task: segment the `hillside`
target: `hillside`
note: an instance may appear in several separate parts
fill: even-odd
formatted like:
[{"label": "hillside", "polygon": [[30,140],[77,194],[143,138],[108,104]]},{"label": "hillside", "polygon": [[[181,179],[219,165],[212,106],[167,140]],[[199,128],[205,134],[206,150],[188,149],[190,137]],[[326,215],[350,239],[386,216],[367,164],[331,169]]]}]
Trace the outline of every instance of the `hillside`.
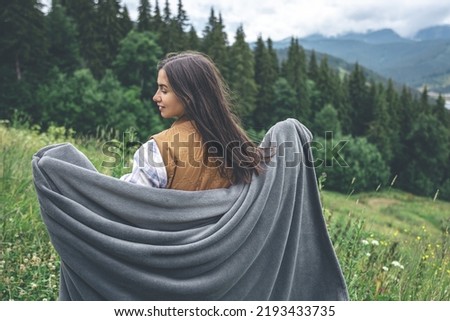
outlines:
[{"label": "hillside", "polygon": [[[316,57],[319,62],[324,58],[326,58],[330,67],[339,71],[342,73],[349,74],[355,67],[354,63],[350,63],[345,60],[332,55],[327,54],[320,52],[315,51]],[[388,82],[389,78],[385,77],[374,71],[370,69],[365,66],[361,65],[361,67],[367,79],[372,79],[376,82],[380,82],[386,85]],[[276,49],[277,55],[280,61],[287,59],[288,49],[287,47],[285,48]],[[394,81],[394,86],[400,91],[402,87],[404,85],[398,82]],[[305,53],[309,58],[313,50],[305,49]]]},{"label": "hillside", "polygon": [[[432,91],[450,94],[450,26],[437,26],[419,31],[414,39],[403,38],[390,29],[377,30],[364,33],[351,33],[334,37],[325,37],[317,34],[299,39],[301,45],[306,49],[313,50],[340,58],[351,64],[358,63],[372,70],[386,78],[391,78],[397,82],[415,88],[420,88],[425,85]],[[275,43],[273,48],[280,49],[289,46],[289,38]]]},{"label": "hillside", "polygon": [[393,189],[388,189],[383,191],[368,193],[363,193],[350,196],[328,191],[323,191],[323,198],[324,206],[332,213],[335,218],[341,219],[348,217],[355,219],[361,219],[365,221],[365,227],[367,232],[374,234],[385,240],[396,241],[400,240],[413,242],[418,236],[425,237],[430,241],[437,242],[442,238],[442,233],[450,230],[450,203],[429,198],[416,196],[412,194]]},{"label": "hillside", "polygon": [[[327,191],[325,182],[325,189],[321,193],[328,230],[345,277],[351,300],[450,300],[450,255],[449,251],[450,203],[414,195],[394,190],[387,190],[350,196]],[[100,167],[104,156],[100,148],[105,139],[113,139],[107,135],[93,139],[72,137],[72,133],[60,127],[52,127],[42,134],[35,130],[0,127],[0,147],[2,151],[2,161],[0,165],[1,202],[0,219],[0,300],[57,300],[60,259],[51,244],[39,213],[39,206],[33,186],[30,162],[32,155],[41,147],[58,142],[69,141],[81,150],[99,170],[108,175],[120,176],[122,169],[112,170]]]}]

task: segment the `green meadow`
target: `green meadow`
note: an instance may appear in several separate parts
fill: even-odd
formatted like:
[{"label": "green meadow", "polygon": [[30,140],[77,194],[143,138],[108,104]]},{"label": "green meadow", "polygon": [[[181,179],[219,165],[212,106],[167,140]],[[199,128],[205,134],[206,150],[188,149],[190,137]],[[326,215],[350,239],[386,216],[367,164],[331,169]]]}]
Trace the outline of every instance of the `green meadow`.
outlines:
[{"label": "green meadow", "polygon": [[[437,193],[434,198],[420,197],[395,189],[395,181],[388,187],[369,193],[346,195],[328,191],[326,178],[319,178],[324,211],[329,233],[345,276],[351,300],[450,300],[450,203],[441,201]],[[118,138],[116,133],[100,130],[94,138],[74,138],[73,133],[61,127],[51,127],[44,134],[38,129],[0,127],[0,184],[1,190],[0,233],[0,300],[56,300],[58,296],[59,258],[52,246],[41,218],[32,179],[31,168],[31,156],[41,147],[58,142],[69,141],[89,157],[98,170],[106,174],[117,176],[122,175],[122,167],[107,169],[101,166],[104,157],[100,150],[105,141]]]}]

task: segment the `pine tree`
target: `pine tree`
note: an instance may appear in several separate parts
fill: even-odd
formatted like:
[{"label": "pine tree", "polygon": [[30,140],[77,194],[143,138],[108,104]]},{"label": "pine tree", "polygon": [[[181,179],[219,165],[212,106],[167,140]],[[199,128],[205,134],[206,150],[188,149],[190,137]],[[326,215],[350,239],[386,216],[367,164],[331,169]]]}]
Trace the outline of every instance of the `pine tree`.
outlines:
[{"label": "pine tree", "polygon": [[349,77],[348,89],[349,91],[349,99],[352,110],[352,129],[351,134],[355,136],[361,136],[365,135],[369,125],[368,121],[371,117],[372,112],[368,108],[370,104],[369,99],[369,95],[368,88],[366,84],[366,78],[361,68],[357,62],[354,69],[351,73]]},{"label": "pine tree", "polygon": [[165,5],[163,11],[162,24],[160,33],[159,44],[165,54],[170,53],[168,52],[178,51],[176,40],[177,30],[177,26],[176,22],[172,17],[169,1],[165,0]]},{"label": "pine tree", "polygon": [[40,2],[32,0],[18,0],[16,1],[4,1],[0,7],[0,117],[10,118],[14,112],[14,109],[31,117],[31,121],[39,121],[40,109],[35,107],[35,101],[36,89],[43,81],[48,71],[49,66],[48,55],[48,44],[46,36],[45,19]]},{"label": "pine tree", "polygon": [[[424,195],[432,196],[441,185],[448,179],[447,166],[450,155],[450,140],[448,135],[443,135],[447,130],[439,121],[429,113],[422,112],[414,121],[411,131],[406,137],[406,140],[410,149],[408,154],[411,156],[404,164],[404,168],[401,183],[401,187],[411,192]],[[424,101],[419,101],[420,105]]]},{"label": "pine tree", "polygon": [[105,70],[111,68],[112,63],[117,54],[119,43],[123,35],[121,24],[119,19],[120,13],[120,5],[118,0],[101,0],[98,4],[98,26],[102,31],[99,35],[99,40],[101,49],[102,63],[101,69],[96,71],[103,75]]},{"label": "pine tree", "polygon": [[193,25],[191,25],[191,27],[189,31],[187,36],[186,49],[188,50],[192,50],[196,51],[200,50],[201,45],[200,40],[197,34],[197,32]]},{"label": "pine tree", "polygon": [[383,86],[380,84],[377,86],[373,83],[374,107],[374,119],[370,123],[367,136],[369,141],[377,146],[387,164],[389,164],[393,158],[394,149],[393,151],[392,136],[393,138],[392,130],[388,108],[388,104]]},{"label": "pine tree", "polygon": [[94,0],[79,0],[75,1],[65,0],[61,0],[61,4],[66,8],[67,13],[75,22],[77,27],[79,38],[81,56],[84,61],[85,66],[89,68],[96,77],[100,78],[104,69],[102,44],[100,40],[100,36],[97,12],[96,5]]},{"label": "pine tree", "polygon": [[140,0],[140,4],[138,8],[137,30],[141,32],[144,31],[151,31],[152,29],[151,5],[148,0]]},{"label": "pine tree", "polygon": [[170,7],[169,0],[165,0],[165,5],[163,11],[163,22],[167,25],[169,25],[172,19],[171,16],[171,12]]},{"label": "pine tree", "polygon": [[337,72],[335,75],[335,82],[337,85],[337,90],[335,94],[336,100],[337,100],[336,107],[341,125],[342,129],[342,133],[345,135],[350,135],[352,131],[353,126],[352,121],[352,112],[350,100],[349,95],[349,82],[348,77],[346,74],[341,81]]},{"label": "pine tree", "polygon": [[129,15],[129,13],[128,9],[126,5],[125,4],[122,8],[119,19],[120,21],[122,32],[122,38],[126,36],[134,27],[133,23]]},{"label": "pine tree", "polygon": [[334,102],[336,94],[336,88],[334,88],[333,78],[332,73],[329,67],[327,57],[323,57],[320,64],[316,77],[316,87],[320,93],[320,97],[318,100],[318,106],[314,106],[318,109],[313,110],[314,113],[319,111],[327,104],[338,105]]},{"label": "pine tree", "polygon": [[9,1],[1,6],[0,17],[0,55],[2,63],[15,70],[15,79],[21,81],[28,73],[30,77],[38,70],[40,65],[45,65],[47,50],[47,41],[45,33],[45,21],[41,3],[35,0],[19,0],[15,1]]},{"label": "pine tree", "polygon": [[220,70],[225,79],[228,79],[228,51],[227,53],[228,42],[226,33],[224,31],[224,27],[222,17],[220,13],[218,18],[216,17],[213,8],[211,8],[211,13],[209,18],[208,23],[205,28],[203,33],[202,50],[204,52],[212,58]]},{"label": "pine tree", "polygon": [[271,78],[275,80],[276,79],[278,78],[280,71],[280,66],[276,50],[273,47],[273,42],[271,38],[269,37],[266,42],[267,42],[267,46],[268,54],[269,54],[272,66],[271,70],[273,73],[273,75],[271,75]]},{"label": "pine tree", "polygon": [[261,36],[258,36],[255,49],[254,48],[255,70],[255,83],[256,81],[258,91],[256,101],[256,107],[253,116],[254,127],[258,130],[265,129],[271,126],[274,120],[273,105],[272,105],[275,98],[274,90],[274,86],[277,79],[272,78],[277,74],[273,69],[274,69],[273,61]]},{"label": "pine tree", "polygon": [[420,111],[423,112],[428,112],[430,111],[429,104],[429,97],[427,85],[426,87],[425,85],[421,93],[420,100]]},{"label": "pine tree", "polygon": [[177,14],[176,21],[181,32],[185,33],[185,29],[188,25],[189,18],[188,17],[186,12],[183,7],[182,0],[178,0],[177,10]]},{"label": "pine tree", "polygon": [[204,50],[211,46],[210,41],[213,38],[209,35],[211,35],[214,29],[214,27],[217,23],[217,19],[215,15],[215,12],[213,7],[211,7],[210,11],[210,15],[207,23],[203,31],[203,44],[204,46],[203,50]]},{"label": "pine tree", "polygon": [[398,144],[394,150],[391,168],[393,175],[398,175],[398,185],[403,186],[407,184],[407,177],[404,176],[405,164],[415,155],[412,155],[412,149],[411,142],[407,138],[410,134],[412,130],[414,119],[416,119],[418,115],[411,92],[406,86],[403,86],[399,100],[399,111],[398,115],[399,123],[399,137]]},{"label": "pine tree", "polygon": [[315,50],[312,50],[308,66],[308,75],[309,79],[310,79],[316,83],[317,83],[319,76],[319,67],[318,67],[316,55]]},{"label": "pine tree", "polygon": [[443,94],[439,94],[434,106],[433,107],[433,113],[438,120],[442,123],[442,125],[446,127],[446,128],[450,128],[450,111],[446,109],[445,104],[447,103],[442,95]]},{"label": "pine tree", "polygon": [[159,5],[159,1],[157,0],[155,2],[155,6],[154,11],[152,25],[152,31],[156,33],[161,33],[161,32],[163,29],[163,23],[164,25],[162,18]]},{"label": "pine tree", "polygon": [[311,117],[310,100],[310,95],[307,80],[307,76],[306,59],[304,51],[299,44],[298,39],[292,37],[290,46],[288,50],[288,55],[287,60],[282,63],[282,74],[295,90],[298,104],[293,116],[300,119],[304,123],[308,124],[312,121]]},{"label": "pine tree", "polygon": [[[390,137],[392,148],[392,157],[391,161],[389,165],[392,169],[394,163],[395,155],[401,147],[401,138],[400,140],[401,132],[400,105],[399,100],[399,96],[397,92],[394,87],[393,81],[389,78],[386,92],[387,112],[389,116],[388,123],[390,130],[391,137]],[[376,118],[376,112],[375,115]]]},{"label": "pine tree", "polygon": [[67,73],[71,73],[76,69],[81,67],[80,47],[76,25],[72,18],[68,17],[66,14],[66,9],[60,5],[58,1],[52,1],[52,6],[46,18],[46,22],[47,38],[49,42],[49,63],[53,66],[58,67],[60,71]]},{"label": "pine tree", "polygon": [[[293,113],[297,106],[297,102],[295,90],[294,90],[286,79],[282,77],[279,77],[272,86],[274,98],[272,104],[273,110],[270,114],[265,114],[268,120],[265,124],[270,125],[276,122],[284,120],[288,118],[292,117]],[[266,113],[270,113],[267,110]]]},{"label": "pine tree", "polygon": [[185,49],[188,41],[188,37],[185,30],[188,25],[189,19],[186,12],[183,7],[182,0],[178,0],[177,15],[172,21],[174,31],[174,35],[175,51],[180,51]]},{"label": "pine tree", "polygon": [[236,97],[236,103],[237,113],[242,117],[247,117],[254,111],[255,107],[257,88],[254,77],[255,76],[254,69],[254,59],[253,54],[249,46],[245,40],[245,35],[242,24],[236,31],[235,41],[230,49],[230,62],[232,62],[232,66],[230,66],[229,83],[232,91]]}]

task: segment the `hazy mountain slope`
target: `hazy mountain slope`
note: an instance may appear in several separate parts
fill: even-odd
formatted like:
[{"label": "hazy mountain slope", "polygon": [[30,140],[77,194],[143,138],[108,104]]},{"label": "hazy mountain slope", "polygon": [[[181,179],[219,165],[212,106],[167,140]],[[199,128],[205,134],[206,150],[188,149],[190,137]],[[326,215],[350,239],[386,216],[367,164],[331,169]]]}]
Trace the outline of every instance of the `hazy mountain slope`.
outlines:
[{"label": "hazy mountain slope", "polygon": [[[372,70],[386,78],[391,78],[397,82],[416,88],[427,85],[430,90],[446,93],[450,93],[450,26],[438,26],[419,31],[414,40],[401,37],[389,28],[362,34],[352,33],[336,37],[325,37],[318,34],[299,39],[301,45],[306,49],[313,50],[340,58],[351,64],[357,63]],[[290,38],[274,43],[275,48],[280,49],[289,46]]]}]

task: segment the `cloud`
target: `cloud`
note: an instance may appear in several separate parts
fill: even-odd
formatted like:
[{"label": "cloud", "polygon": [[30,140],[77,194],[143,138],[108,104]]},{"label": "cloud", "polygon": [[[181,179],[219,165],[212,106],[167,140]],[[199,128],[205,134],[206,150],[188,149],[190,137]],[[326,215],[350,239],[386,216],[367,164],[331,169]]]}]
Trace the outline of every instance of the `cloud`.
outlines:
[{"label": "cloud", "polygon": [[[221,13],[231,42],[233,41],[235,32],[238,26],[242,24],[248,41],[254,41],[260,33],[264,38],[270,37],[274,40],[280,40],[287,37],[296,36],[300,37],[315,33],[321,33],[325,35],[334,35],[352,31],[357,32],[387,28],[391,28],[403,36],[412,36],[418,30],[425,27],[441,24],[450,24],[450,7],[447,1],[437,0],[339,0],[246,0],[182,0],[183,5],[192,23],[200,36],[208,21],[211,7],[214,7],[215,14]],[[133,19],[137,19],[137,10],[140,0],[122,0],[127,6]],[[169,0],[172,13],[176,15],[178,0]],[[163,10],[166,1],[159,0],[160,9]],[[156,0],[150,0],[153,10]],[[45,0],[44,3],[50,3],[50,0]]]}]

